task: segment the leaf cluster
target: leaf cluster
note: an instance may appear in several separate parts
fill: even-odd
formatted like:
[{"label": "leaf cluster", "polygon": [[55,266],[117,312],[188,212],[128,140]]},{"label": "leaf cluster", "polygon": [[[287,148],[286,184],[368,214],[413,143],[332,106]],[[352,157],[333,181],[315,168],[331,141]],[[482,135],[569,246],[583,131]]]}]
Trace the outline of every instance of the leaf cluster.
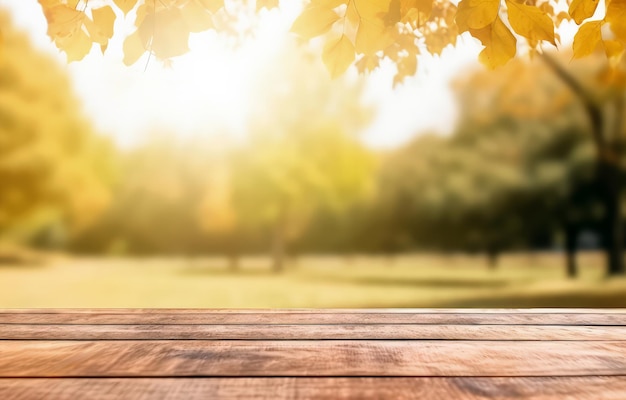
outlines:
[{"label": "leaf cluster", "polygon": [[[626,42],[626,0],[607,0],[599,11],[599,0],[570,0],[566,11],[557,0],[461,0],[458,4],[450,0],[309,0],[293,23],[291,30],[306,41],[319,36],[324,38],[322,58],[333,78],[342,74],[353,64],[362,73],[378,68],[382,59],[390,59],[398,68],[393,84],[401,83],[404,78],[415,74],[418,66],[418,55],[424,52],[438,55],[448,46],[455,46],[460,35],[467,32],[485,46],[479,56],[480,61],[492,68],[503,65],[526,48],[531,55],[541,51],[545,44],[558,46],[560,38],[556,28],[564,21],[573,21],[579,25],[573,46],[574,57],[585,57],[601,47],[614,69],[623,62]],[[256,12],[279,7],[278,0],[117,0],[90,3],[84,0],[39,0],[48,23],[48,34],[57,46],[68,55],[68,60],[81,60],[91,49],[93,44],[99,45],[102,52],[106,51],[109,41],[116,33],[116,20],[122,17],[133,22],[135,29],[124,38],[124,62],[131,66],[147,51],[160,59],[175,57],[188,51],[188,40],[191,33],[217,29],[216,21],[220,15],[253,6]]]}]

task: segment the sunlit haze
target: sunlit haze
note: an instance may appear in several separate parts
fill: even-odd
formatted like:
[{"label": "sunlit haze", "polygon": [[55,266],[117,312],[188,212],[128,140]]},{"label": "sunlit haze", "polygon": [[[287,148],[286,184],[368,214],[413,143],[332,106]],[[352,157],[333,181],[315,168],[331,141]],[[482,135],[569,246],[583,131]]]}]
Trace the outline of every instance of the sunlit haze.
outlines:
[{"label": "sunlit haze", "polygon": [[[261,74],[262,66],[272,62],[272,56],[282,41],[291,39],[287,32],[299,9],[296,2],[281,2],[281,10],[265,13],[255,38],[235,49],[214,33],[192,34],[190,42],[191,51],[183,56],[174,58],[170,67],[146,55],[132,67],[123,66],[120,41],[112,41],[105,57],[95,49],[82,61],[67,66],[86,111],[102,132],[112,135],[122,146],[132,145],[142,134],[155,130],[169,130],[179,135],[216,134],[243,135],[251,97],[259,98],[259,93],[252,93],[253,81],[265,79]],[[410,78],[394,89],[392,85],[394,67],[387,65],[369,76],[364,101],[376,105],[377,115],[364,134],[366,142],[376,147],[391,147],[405,142],[414,135],[426,131],[448,133],[454,126],[457,107],[448,83],[458,72],[476,65],[476,56],[480,49],[478,42],[470,38],[462,38],[463,42],[458,48],[445,50],[441,57],[422,56],[417,76]],[[10,10],[17,25],[27,30],[35,44],[56,56],[61,63],[65,64],[65,56],[57,50],[46,35],[46,23],[38,3],[34,1],[20,1],[0,0],[0,7]],[[131,29],[119,21],[116,29]]]},{"label": "sunlit haze", "polygon": [[294,308],[339,307],[626,307],[625,221],[626,199],[626,29],[621,2],[546,0],[520,3],[512,0],[467,1],[175,0],[0,0],[0,308],[75,307]]}]

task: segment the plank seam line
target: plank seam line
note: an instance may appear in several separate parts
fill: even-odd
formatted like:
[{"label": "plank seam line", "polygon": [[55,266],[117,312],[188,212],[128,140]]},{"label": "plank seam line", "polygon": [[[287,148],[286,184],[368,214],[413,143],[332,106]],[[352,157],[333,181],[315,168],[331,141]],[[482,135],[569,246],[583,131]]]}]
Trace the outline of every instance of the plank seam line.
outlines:
[{"label": "plank seam line", "polygon": [[74,316],[83,315],[113,316],[150,315],[159,316],[176,315],[199,316],[215,316],[242,315],[246,316],[255,315],[273,316],[288,315],[337,315],[341,316],[345,315],[358,316],[386,315],[399,316],[431,316],[435,315],[450,316],[472,316],[479,315],[502,316],[524,316],[528,315],[541,316],[552,316],[556,315],[581,316],[597,315],[608,316],[625,316],[626,308],[620,312],[593,313],[593,312],[576,313],[568,312],[520,312],[510,313],[504,312],[500,313],[462,312],[393,312],[387,313],[383,311],[362,313],[356,312],[281,312],[277,313],[267,312],[235,312],[227,313],[206,311],[208,312],[177,312],[176,310],[160,312],[98,312],[96,309],[93,313],[87,312],[21,312],[17,311],[13,312],[0,312],[0,316],[13,315],[29,315],[33,316],[56,315],[70,315]]},{"label": "plank seam line", "polygon": [[51,323],[37,322],[0,322],[0,325],[49,326],[169,326],[173,325],[180,326],[244,326],[248,327],[269,326],[277,327],[294,326],[367,326],[392,326],[396,325],[403,326],[423,325],[428,326],[479,326],[492,327],[511,326],[558,327],[566,326],[579,327],[612,326],[626,326],[626,322],[624,325],[604,324],[583,324],[559,323],[541,324],[535,323],[531,324],[513,323],[488,323],[484,324],[468,323],[430,323],[408,322],[373,322],[369,323],[365,322],[350,322],[344,323],[340,322],[326,323],[322,322],[318,323],[157,323],[72,323],[55,322]]},{"label": "plank seam line", "polygon": [[53,379],[57,380],[66,379],[173,379],[222,379],[227,378],[256,379],[278,379],[282,378],[305,379],[313,378],[316,379],[330,379],[334,378],[343,379],[358,379],[362,378],[377,379],[400,379],[415,378],[444,379],[478,378],[491,379],[523,379],[527,378],[540,379],[563,379],[586,378],[626,378],[626,374],[621,374],[609,375],[603,374],[599,375],[587,374],[559,375],[249,375],[244,375],[135,375],[131,376],[127,375],[75,375],[53,376],[40,375],[22,376],[14,376],[8,375],[0,376],[0,380],[19,379],[19,380],[38,379]]},{"label": "plank seam line", "polygon": [[0,338],[0,342],[177,342],[181,341],[200,342],[292,342],[316,341],[317,342],[363,342],[367,341],[372,342],[422,342],[426,341],[433,342],[556,342],[585,343],[589,342],[596,343],[621,343],[626,342],[626,339],[532,339],[472,339],[450,338],[236,338],[224,339],[218,338],[214,339],[208,338],[143,338],[110,339],[84,338],[85,339],[71,338],[67,339],[61,338]]}]

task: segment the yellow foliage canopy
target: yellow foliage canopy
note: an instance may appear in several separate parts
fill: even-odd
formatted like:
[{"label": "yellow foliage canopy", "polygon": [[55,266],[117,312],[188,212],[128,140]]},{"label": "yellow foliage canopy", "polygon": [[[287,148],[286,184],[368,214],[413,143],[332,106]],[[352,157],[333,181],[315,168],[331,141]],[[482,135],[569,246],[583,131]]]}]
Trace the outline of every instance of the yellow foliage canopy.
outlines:
[{"label": "yellow foliage canopy", "polygon": [[[530,52],[540,52],[545,44],[557,46],[559,38],[555,31],[564,20],[572,20],[580,25],[573,48],[574,57],[584,57],[602,46],[614,67],[623,62],[626,45],[626,0],[606,0],[604,18],[592,21],[600,0],[571,0],[568,12],[560,10],[557,0],[462,0],[456,5],[450,0],[308,0],[293,23],[291,31],[306,40],[322,35],[326,42],[322,57],[332,76],[338,76],[354,63],[361,73],[375,69],[383,57],[392,60],[398,67],[395,84],[416,72],[417,64],[416,57],[423,51],[438,55],[448,46],[454,46],[460,33],[468,32],[485,46],[479,58],[483,63],[492,68],[502,65],[518,54],[518,41],[525,41]],[[136,29],[124,39],[124,62],[129,65],[135,63],[146,51],[161,59],[167,59],[187,52],[190,33],[215,29],[214,20],[217,13],[230,13],[222,0],[108,0],[109,4],[103,7],[100,1],[95,9],[85,0],[39,0],[49,25],[48,34],[60,49],[66,52],[70,61],[82,59],[90,50],[93,43],[99,44],[103,52],[107,49],[108,40],[113,37],[116,18],[133,18]],[[234,0],[254,4],[256,11],[279,7],[279,0]],[[601,29],[606,24],[610,29]]]}]

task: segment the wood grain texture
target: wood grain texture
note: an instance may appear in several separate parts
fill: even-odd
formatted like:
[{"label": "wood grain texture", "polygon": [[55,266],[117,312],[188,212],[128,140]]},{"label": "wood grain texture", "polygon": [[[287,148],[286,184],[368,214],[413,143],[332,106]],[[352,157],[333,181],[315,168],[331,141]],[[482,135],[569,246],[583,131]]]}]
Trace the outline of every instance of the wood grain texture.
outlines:
[{"label": "wood grain texture", "polygon": [[602,326],[498,325],[431,325],[389,324],[277,325],[242,324],[236,325],[73,325],[66,324],[56,325],[31,324],[25,325],[5,324],[0,326],[0,340],[328,340],[349,339],[357,341],[364,340],[472,340],[517,341],[521,340],[558,341],[615,341],[626,340],[626,326]]},{"label": "wood grain texture", "polygon": [[476,314],[506,314],[521,313],[526,314],[530,313],[547,314],[605,314],[626,313],[626,308],[605,308],[601,309],[589,308],[520,308],[516,309],[508,308],[416,308],[371,308],[361,309],[327,308],[323,309],[315,308],[288,308],[278,309],[256,308],[241,308],[237,309],[227,308],[100,308],[96,309],[86,308],[48,308],[42,309],[14,308],[4,309],[0,308],[0,314],[53,314],[82,313],[91,315],[116,313],[121,314],[160,314],[164,313],[171,314],[199,313],[242,314],[291,314],[295,313],[308,314],[335,314],[339,313],[362,314],[399,313],[404,314],[408,313],[415,314],[461,314],[465,313]]},{"label": "wood grain texture", "polygon": [[626,375],[626,342],[586,342],[516,341],[512,342],[492,341],[383,341],[179,341],[0,341],[0,377],[115,377],[132,376],[159,377],[184,376],[455,376],[547,376]]},{"label": "wood grain texture", "polygon": [[445,324],[458,325],[515,325],[626,326],[626,313],[511,313],[415,313],[405,312],[383,313],[357,313],[345,312],[329,313],[311,312],[259,313],[245,312],[241,313],[203,312],[180,313],[173,311],[141,314],[135,313],[90,313],[86,312],[50,313],[8,313],[0,314],[0,324],[101,324],[114,325],[195,324],[201,325],[252,324],[285,325],[305,324],[309,325],[324,324],[432,324],[441,325]]},{"label": "wood grain texture", "polygon": [[499,399],[571,400],[626,399],[626,309],[522,309],[508,310],[444,309],[294,310],[172,309],[29,309],[25,310],[0,310],[0,400],[61,399],[252,399]]},{"label": "wood grain texture", "polygon": [[120,399],[148,400],[157,398],[162,400],[237,399],[260,399],[275,400],[298,399],[398,399],[440,399],[469,400],[502,399],[553,400],[622,400],[626,398],[626,377],[560,377],[534,378],[241,378],[119,379],[0,379],[0,398],[7,400],[49,399],[54,400],[99,399],[107,400]]}]

